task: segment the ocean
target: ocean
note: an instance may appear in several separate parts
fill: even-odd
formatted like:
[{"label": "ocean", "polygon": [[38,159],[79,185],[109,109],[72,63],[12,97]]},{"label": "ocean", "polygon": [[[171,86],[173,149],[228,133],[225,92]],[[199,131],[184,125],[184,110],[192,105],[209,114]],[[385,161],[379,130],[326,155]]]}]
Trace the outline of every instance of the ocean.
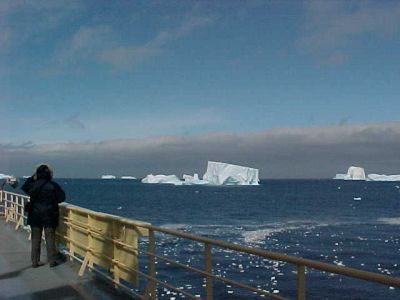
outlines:
[{"label": "ocean", "polygon": [[[68,202],[83,207],[151,223],[158,226],[176,229],[211,238],[334,264],[346,266],[396,277],[400,277],[400,182],[376,182],[329,180],[262,180],[259,186],[181,186],[146,184],[134,180],[56,179],[66,191]],[[295,267],[289,264],[267,260],[234,252],[213,249],[213,267],[215,273],[292,299],[296,297],[296,286]],[[306,271],[307,299],[400,299],[399,289],[310,269]],[[196,267],[203,268],[202,247],[195,243],[190,243],[168,236],[158,236],[157,252]],[[158,276],[193,294],[204,295],[203,278],[186,272],[160,261],[157,266]],[[256,295],[222,283],[214,283],[214,299],[259,299]],[[159,288],[159,299],[179,299],[179,295],[166,289]],[[146,271],[145,259],[140,266]],[[146,246],[143,240],[141,247]]]}]

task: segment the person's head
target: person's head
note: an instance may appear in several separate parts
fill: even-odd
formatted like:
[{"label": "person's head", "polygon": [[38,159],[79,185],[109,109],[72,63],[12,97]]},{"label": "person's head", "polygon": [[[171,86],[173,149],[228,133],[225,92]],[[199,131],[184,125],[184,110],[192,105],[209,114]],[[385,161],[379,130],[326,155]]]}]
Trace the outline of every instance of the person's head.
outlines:
[{"label": "person's head", "polygon": [[53,176],[53,172],[50,166],[45,164],[40,164],[36,169],[36,178],[38,179],[42,179],[51,180]]}]

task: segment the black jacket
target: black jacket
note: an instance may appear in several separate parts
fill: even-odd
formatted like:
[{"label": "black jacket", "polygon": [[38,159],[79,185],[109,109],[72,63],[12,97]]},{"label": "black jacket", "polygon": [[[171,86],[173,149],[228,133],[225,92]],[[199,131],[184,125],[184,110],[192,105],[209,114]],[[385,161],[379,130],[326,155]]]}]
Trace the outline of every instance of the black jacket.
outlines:
[{"label": "black jacket", "polygon": [[33,177],[29,177],[21,188],[25,192],[30,196],[31,208],[29,213],[28,211],[28,224],[34,227],[57,227],[59,216],[59,209],[58,204],[65,200],[65,193],[58,184],[50,180],[42,179],[34,180]]}]

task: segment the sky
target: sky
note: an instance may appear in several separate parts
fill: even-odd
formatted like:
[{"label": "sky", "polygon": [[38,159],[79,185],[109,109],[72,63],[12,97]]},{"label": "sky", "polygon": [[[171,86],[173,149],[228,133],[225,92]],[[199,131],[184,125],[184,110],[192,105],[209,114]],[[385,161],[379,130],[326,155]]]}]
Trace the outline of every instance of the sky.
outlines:
[{"label": "sky", "polygon": [[149,173],[160,174],[205,173],[207,160],[216,160],[259,168],[261,178],[331,178],[336,173],[345,173],[349,165],[361,165],[370,173],[400,174],[400,1],[132,1],[70,0],[52,1],[30,0],[0,0],[0,173],[28,175],[39,161],[54,165],[56,177],[98,177],[102,174],[144,176]]}]

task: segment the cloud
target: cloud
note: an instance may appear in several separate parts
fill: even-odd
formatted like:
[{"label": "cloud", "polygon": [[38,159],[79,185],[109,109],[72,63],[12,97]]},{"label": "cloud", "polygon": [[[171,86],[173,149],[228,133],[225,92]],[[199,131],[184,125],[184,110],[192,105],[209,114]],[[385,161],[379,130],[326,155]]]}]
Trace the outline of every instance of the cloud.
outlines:
[{"label": "cloud", "polygon": [[145,61],[149,58],[154,56],[160,53],[159,49],[146,46],[142,47],[130,46],[132,47],[119,47],[108,49],[106,49],[101,53],[99,55],[100,60],[110,65],[116,69],[120,70],[125,69],[130,67],[141,63]]},{"label": "cloud", "polygon": [[44,36],[56,30],[62,25],[71,20],[71,17],[84,10],[81,0],[60,0],[56,1],[38,0],[5,0],[0,2],[0,48],[4,51],[10,51],[17,47],[22,47],[27,43],[33,40],[39,40]]},{"label": "cloud", "polygon": [[123,70],[144,62],[150,58],[162,53],[162,47],[171,42],[184,37],[194,30],[208,25],[212,23],[212,19],[207,17],[202,17],[188,16],[178,27],[162,30],[146,43],[121,45],[118,41],[119,34],[115,29],[107,25],[81,26],[67,42],[60,45],[54,59],[62,66],[72,62],[78,62],[84,60],[92,60],[103,63],[112,67],[116,70]]},{"label": "cloud", "polygon": [[206,26],[212,23],[212,19],[207,17],[194,17],[192,16],[185,20],[179,27],[160,31],[156,36],[145,44],[140,46],[134,46],[118,47],[106,49],[100,54],[100,58],[114,67],[118,69],[127,68],[142,62],[149,58],[158,54],[162,51],[162,47],[168,43],[183,37],[195,29]]},{"label": "cloud", "polygon": [[9,46],[11,38],[11,30],[7,28],[2,28],[4,29],[0,30],[0,51],[5,51]]},{"label": "cloud", "polygon": [[80,114],[75,114],[68,117],[64,120],[64,124],[65,124],[69,127],[73,129],[85,129],[86,127],[84,123],[80,120],[79,115]]},{"label": "cloud", "polygon": [[367,37],[371,35],[388,38],[397,35],[400,31],[398,24],[400,17],[400,3],[395,1],[391,2],[385,1],[306,1],[305,6],[306,12],[304,25],[300,36],[296,42],[297,48],[304,53],[313,55],[319,61],[326,64],[341,64],[347,61],[348,52],[349,48],[353,47],[359,43],[361,37]]},{"label": "cloud", "polygon": [[150,173],[176,174],[180,176],[184,173],[204,172],[208,160],[222,161],[259,168],[262,178],[331,178],[337,173],[345,172],[350,165],[359,165],[365,167],[368,173],[400,174],[400,164],[398,156],[400,149],[400,122],[376,124],[356,125],[346,125],[316,128],[292,129],[279,129],[262,132],[235,134],[223,133],[195,136],[164,136],[151,138],[110,140],[96,143],[76,143],[46,144],[22,146],[0,145],[1,158],[0,169],[2,173],[24,174],[30,171],[33,165],[39,161],[45,161],[53,164],[59,177],[98,177],[106,172],[117,175],[130,174],[140,177]]},{"label": "cloud", "polygon": [[90,60],[96,60],[103,48],[110,45],[112,43],[114,32],[110,26],[100,25],[94,26],[82,26],[72,35],[68,41],[60,43],[57,49],[54,59],[56,61],[57,67],[63,67],[67,64],[89,59]]}]

